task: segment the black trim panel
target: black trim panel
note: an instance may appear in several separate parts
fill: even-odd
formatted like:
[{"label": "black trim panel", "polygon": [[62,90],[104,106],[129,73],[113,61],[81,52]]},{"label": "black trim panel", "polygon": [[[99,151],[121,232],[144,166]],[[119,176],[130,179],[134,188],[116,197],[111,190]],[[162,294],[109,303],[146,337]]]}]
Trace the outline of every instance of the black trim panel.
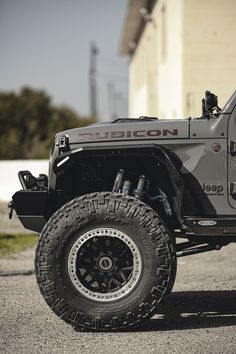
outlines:
[{"label": "black trim panel", "polygon": [[33,231],[40,232],[52,213],[52,201],[49,192],[45,190],[41,191],[24,190],[20,190],[13,195],[13,205],[16,212],[20,220],[26,229],[33,230]]}]

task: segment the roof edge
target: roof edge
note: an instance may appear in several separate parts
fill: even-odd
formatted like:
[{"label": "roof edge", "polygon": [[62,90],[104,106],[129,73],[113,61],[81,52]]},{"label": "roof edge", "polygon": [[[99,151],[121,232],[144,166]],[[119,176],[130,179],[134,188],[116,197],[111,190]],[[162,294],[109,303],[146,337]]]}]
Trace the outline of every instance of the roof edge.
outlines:
[{"label": "roof edge", "polygon": [[[129,0],[127,4],[125,17],[123,23],[120,42],[119,47],[119,53],[122,55],[131,55],[133,54],[143,32],[145,28],[147,21],[148,14],[151,13],[155,5],[158,0]],[[147,9],[147,14],[142,14],[139,9]]]}]

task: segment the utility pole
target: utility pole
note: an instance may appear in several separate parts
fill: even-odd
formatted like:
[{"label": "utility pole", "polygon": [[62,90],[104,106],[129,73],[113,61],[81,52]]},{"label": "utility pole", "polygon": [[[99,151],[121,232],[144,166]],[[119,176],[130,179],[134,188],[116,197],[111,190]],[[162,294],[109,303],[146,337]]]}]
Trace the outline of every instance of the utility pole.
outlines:
[{"label": "utility pole", "polygon": [[90,111],[91,117],[96,118],[97,116],[97,96],[96,77],[96,70],[97,58],[98,50],[95,43],[90,43],[90,60],[89,77],[90,97]]},{"label": "utility pole", "polygon": [[109,118],[111,121],[117,118],[116,111],[115,95],[115,91],[114,84],[113,82],[108,82],[107,85],[107,90],[108,104]]}]

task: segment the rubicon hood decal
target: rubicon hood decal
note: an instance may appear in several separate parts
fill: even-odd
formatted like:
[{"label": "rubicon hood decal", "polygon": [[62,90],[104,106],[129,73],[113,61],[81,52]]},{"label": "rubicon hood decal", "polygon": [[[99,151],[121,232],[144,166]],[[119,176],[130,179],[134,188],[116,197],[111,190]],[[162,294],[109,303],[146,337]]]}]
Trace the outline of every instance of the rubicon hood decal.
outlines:
[{"label": "rubicon hood decal", "polygon": [[107,131],[103,132],[85,133],[79,133],[78,135],[78,139],[81,140],[102,140],[125,139],[130,138],[134,139],[147,138],[153,138],[161,136],[178,136],[178,129],[166,130],[168,129],[161,130],[157,129],[153,129],[151,130],[145,130],[123,131],[113,131],[109,132]]},{"label": "rubicon hood decal", "polygon": [[153,122],[141,122],[137,124],[136,122],[132,123],[122,123],[116,124],[106,123],[93,125],[81,128],[77,128],[62,132],[57,136],[57,140],[63,134],[68,136],[70,143],[89,142],[116,141],[139,140],[184,139],[189,138],[189,120],[160,120]]}]

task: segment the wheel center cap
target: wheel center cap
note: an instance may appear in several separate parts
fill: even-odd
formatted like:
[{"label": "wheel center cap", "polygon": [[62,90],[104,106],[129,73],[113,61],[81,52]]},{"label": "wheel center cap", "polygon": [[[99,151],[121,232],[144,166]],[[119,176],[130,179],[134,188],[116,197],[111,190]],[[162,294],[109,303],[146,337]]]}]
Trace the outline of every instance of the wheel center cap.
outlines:
[{"label": "wheel center cap", "polygon": [[99,259],[98,263],[99,267],[104,271],[108,271],[113,267],[113,263],[112,259],[108,256],[103,256]]}]

